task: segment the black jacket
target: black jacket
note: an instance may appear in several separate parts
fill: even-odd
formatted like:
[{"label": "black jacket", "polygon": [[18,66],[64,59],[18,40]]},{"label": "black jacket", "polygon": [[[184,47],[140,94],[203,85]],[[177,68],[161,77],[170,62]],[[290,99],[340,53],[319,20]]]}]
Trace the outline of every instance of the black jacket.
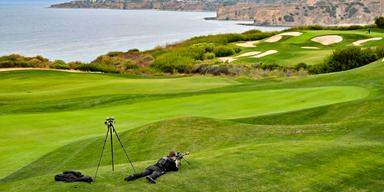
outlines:
[{"label": "black jacket", "polygon": [[178,171],[178,167],[176,167],[176,161],[167,156],[166,156],[162,158],[154,165],[154,166],[158,167],[160,170],[165,172],[172,171]]}]

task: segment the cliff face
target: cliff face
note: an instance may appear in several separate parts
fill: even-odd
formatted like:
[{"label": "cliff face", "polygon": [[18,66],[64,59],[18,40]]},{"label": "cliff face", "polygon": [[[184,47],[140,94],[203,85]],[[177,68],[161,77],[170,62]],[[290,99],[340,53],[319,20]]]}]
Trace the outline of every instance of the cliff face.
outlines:
[{"label": "cliff face", "polygon": [[190,0],[186,1],[180,0],[82,0],[78,1],[74,1],[66,3],[58,4],[50,6],[53,8],[98,8],[121,9],[154,9],[165,10],[188,11],[213,11],[221,5],[228,4],[221,0]]},{"label": "cliff face", "polygon": [[217,11],[217,19],[224,20],[253,20],[256,25],[275,25],[286,26],[309,25],[316,25],[365,24],[371,24],[374,22],[374,18],[381,15],[381,7],[380,0],[342,0],[338,1],[322,0],[309,0],[305,1],[299,1],[292,3],[281,3],[276,5],[253,3],[239,3],[235,5],[219,7]]},{"label": "cliff face", "polygon": [[384,0],[81,0],[67,3],[52,5],[53,8],[98,8],[121,9],[153,9],[166,10],[189,11],[217,11],[217,19],[222,20],[250,20],[254,21],[256,25],[274,25],[287,26],[312,25],[369,24],[373,23],[375,17],[382,15]]}]

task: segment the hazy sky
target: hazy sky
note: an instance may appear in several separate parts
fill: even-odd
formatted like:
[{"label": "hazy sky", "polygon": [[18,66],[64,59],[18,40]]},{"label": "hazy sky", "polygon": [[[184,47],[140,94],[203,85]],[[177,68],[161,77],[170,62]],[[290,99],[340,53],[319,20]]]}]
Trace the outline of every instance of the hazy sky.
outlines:
[{"label": "hazy sky", "polygon": [[44,4],[48,5],[61,2],[66,2],[70,0],[0,0],[0,5],[3,4]]}]

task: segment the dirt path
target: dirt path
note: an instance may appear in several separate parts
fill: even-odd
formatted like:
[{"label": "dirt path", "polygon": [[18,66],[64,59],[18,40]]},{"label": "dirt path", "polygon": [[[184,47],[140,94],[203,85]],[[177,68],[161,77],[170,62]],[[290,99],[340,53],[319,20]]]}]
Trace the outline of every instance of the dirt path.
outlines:
[{"label": "dirt path", "polygon": [[373,38],[361,40],[356,41],[352,43],[354,46],[362,46],[362,44],[370,41],[378,41],[384,39],[381,37],[376,37],[378,38]]},{"label": "dirt path", "polygon": [[323,45],[330,45],[338,43],[342,41],[343,41],[343,37],[342,37],[338,35],[329,35],[325,36],[321,36],[313,38],[312,41],[315,42],[319,43]]}]

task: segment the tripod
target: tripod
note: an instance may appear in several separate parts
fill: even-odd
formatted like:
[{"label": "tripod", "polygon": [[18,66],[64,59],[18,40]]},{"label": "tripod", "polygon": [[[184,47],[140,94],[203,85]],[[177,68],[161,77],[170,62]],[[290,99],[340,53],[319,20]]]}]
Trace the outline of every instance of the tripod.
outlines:
[{"label": "tripod", "polygon": [[130,164],[135,174],[136,172],[136,171],[128,154],[120,139],[119,135],[116,130],[113,124],[115,123],[114,118],[112,117],[108,117],[105,122],[106,127],[107,125],[107,130],[103,145],[99,158],[95,175],[94,179],[96,182],[96,179],[98,171],[102,158],[103,154],[106,144],[108,137],[109,136],[110,136],[110,140],[112,163],[112,171],[114,171],[114,157],[113,138],[113,134],[111,133],[115,133],[115,135],[117,138],[124,152],[126,157]]}]

